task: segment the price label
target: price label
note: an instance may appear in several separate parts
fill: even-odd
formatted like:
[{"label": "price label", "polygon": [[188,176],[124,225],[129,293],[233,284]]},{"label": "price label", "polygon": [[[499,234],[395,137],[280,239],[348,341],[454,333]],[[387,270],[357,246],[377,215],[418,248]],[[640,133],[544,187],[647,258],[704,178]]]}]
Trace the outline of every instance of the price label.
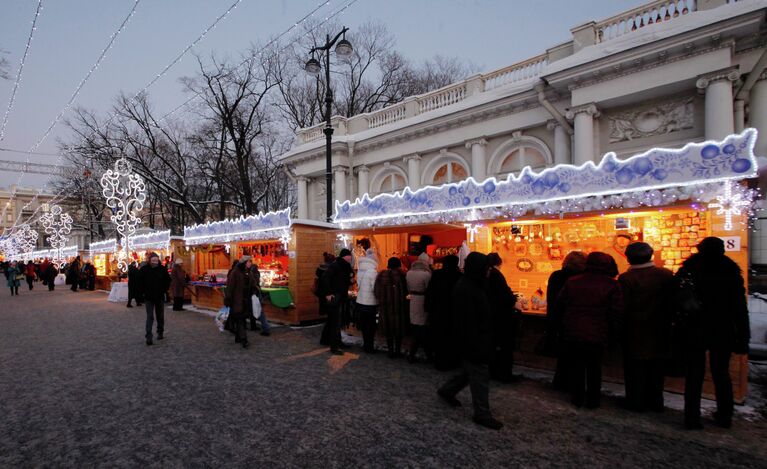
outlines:
[{"label": "price label", "polygon": [[725,252],[737,252],[741,251],[741,236],[733,236],[731,237],[721,237],[725,245]]}]

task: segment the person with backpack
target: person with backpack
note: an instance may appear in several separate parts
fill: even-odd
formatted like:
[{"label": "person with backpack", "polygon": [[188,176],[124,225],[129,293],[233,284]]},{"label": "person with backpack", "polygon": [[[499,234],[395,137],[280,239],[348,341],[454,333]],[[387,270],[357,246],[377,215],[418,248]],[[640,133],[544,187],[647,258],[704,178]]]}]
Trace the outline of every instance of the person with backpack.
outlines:
[{"label": "person with backpack", "polygon": [[743,275],[738,264],[725,255],[725,247],[722,239],[708,236],[697,245],[698,252],[685,261],[676,276],[679,283],[687,288],[695,301],[682,310],[682,333],[685,352],[685,399],[684,422],[686,428],[694,430],[703,428],[700,418],[700,406],[702,389],[705,375],[707,353],[716,396],[717,409],[714,415],[715,423],[724,428],[730,428],[734,409],[732,384],[729,369],[731,354],[748,354],[750,328]]}]

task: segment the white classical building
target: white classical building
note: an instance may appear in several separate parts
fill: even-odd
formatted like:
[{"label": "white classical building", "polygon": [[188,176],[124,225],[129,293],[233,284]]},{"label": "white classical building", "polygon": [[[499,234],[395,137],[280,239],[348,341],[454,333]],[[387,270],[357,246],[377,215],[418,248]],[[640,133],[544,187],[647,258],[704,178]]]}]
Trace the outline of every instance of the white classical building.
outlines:
[{"label": "white classical building", "polygon": [[[334,117],[333,154],[334,198],[341,201],[381,193],[457,181],[471,176],[480,181],[490,176],[503,177],[527,166],[538,169],[561,163],[579,164],[599,160],[604,153],[613,152],[623,158],[653,147],[677,147],[689,142],[719,139],[750,126],[761,131],[754,153],[767,156],[767,41],[766,26],[767,0],[666,0],[652,2],[602,21],[594,21],[572,28],[572,40],[553,47],[538,56],[489,73],[480,74],[438,90],[410,98],[379,111],[350,118]],[[281,158],[295,176],[298,196],[298,218],[325,219],[325,146],[323,124],[298,131],[296,145]],[[767,263],[767,255],[758,239],[752,246],[757,262]]]}]

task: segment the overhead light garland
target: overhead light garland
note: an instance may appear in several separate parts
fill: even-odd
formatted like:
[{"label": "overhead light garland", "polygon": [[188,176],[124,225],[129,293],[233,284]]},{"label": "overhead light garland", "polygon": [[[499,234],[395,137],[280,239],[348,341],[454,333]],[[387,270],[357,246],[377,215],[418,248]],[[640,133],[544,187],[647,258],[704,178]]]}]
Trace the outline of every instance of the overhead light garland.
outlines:
[{"label": "overhead light garland", "polygon": [[146,199],[146,188],[143,178],[139,175],[132,172],[132,167],[129,161],[123,157],[115,162],[114,169],[107,170],[102,176],[100,182],[107,205],[112,210],[111,221],[115,224],[120,240],[120,249],[117,253],[118,267],[122,272],[127,272],[130,261],[128,254],[132,251],[131,238],[135,235],[136,229],[141,222],[139,215]]},{"label": "overhead light garland", "polygon": [[[757,163],[752,151],[757,135],[756,129],[746,129],[742,134],[730,136],[719,142],[690,143],[681,149],[652,149],[626,160],[620,160],[612,153],[607,154],[598,166],[590,162],[580,166],[560,165],[536,173],[527,166],[520,174],[500,181],[492,177],[480,183],[471,178],[457,183],[426,187],[414,192],[408,188],[393,194],[381,194],[371,199],[366,195],[355,201],[337,202],[334,221],[344,228],[399,225],[405,223],[456,222],[498,218],[518,218],[530,213],[537,215],[557,215],[617,208],[653,207],[672,204],[678,201],[710,202],[718,193],[723,182],[756,176]],[[756,194],[751,194],[751,202]]]},{"label": "overhead light garland", "polygon": [[106,240],[97,242],[91,242],[89,249],[91,255],[98,254],[109,253],[113,253],[118,251],[117,240],[114,238]]},{"label": "overhead light garland", "polygon": [[11,111],[12,111],[17,93],[20,86],[23,71],[30,49],[36,28],[36,24],[39,16],[42,10],[42,0],[38,0],[35,14],[31,23],[32,24],[30,32],[27,40],[25,49],[21,59],[19,67],[14,83],[8,105],[5,112],[0,130],[0,142],[4,139],[5,132]]},{"label": "overhead light garland", "polygon": [[71,231],[73,220],[69,214],[63,211],[59,205],[52,205],[49,212],[40,217],[40,220],[43,225],[45,233],[49,235],[47,239],[53,249],[54,254],[51,256],[54,263],[59,264],[66,260],[62,251],[68,241],[68,236]]},{"label": "overhead light garland", "polygon": [[131,241],[132,250],[149,249],[167,249],[170,245],[170,230],[166,230],[164,231],[160,231],[138,235],[134,236]]}]

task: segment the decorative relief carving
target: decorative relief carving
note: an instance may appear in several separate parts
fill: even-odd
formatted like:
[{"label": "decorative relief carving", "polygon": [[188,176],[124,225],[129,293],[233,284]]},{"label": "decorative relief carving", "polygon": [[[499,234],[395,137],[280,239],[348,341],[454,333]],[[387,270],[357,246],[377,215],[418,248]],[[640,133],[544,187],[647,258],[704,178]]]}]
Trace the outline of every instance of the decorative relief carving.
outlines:
[{"label": "decorative relief carving", "polygon": [[664,103],[648,108],[628,111],[618,114],[608,116],[610,128],[610,143],[619,142],[665,134],[693,127],[694,121],[693,96],[682,99]]}]

